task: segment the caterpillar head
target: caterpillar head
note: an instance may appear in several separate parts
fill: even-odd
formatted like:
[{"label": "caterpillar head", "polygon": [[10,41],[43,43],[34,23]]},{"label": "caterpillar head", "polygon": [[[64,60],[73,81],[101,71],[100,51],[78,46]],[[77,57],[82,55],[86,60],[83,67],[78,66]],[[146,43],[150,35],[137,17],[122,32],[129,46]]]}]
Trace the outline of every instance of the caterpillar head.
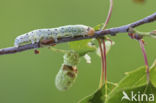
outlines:
[{"label": "caterpillar head", "polygon": [[95,32],[95,31],[92,27],[88,27],[87,32],[88,30],[88,36],[93,36]]}]

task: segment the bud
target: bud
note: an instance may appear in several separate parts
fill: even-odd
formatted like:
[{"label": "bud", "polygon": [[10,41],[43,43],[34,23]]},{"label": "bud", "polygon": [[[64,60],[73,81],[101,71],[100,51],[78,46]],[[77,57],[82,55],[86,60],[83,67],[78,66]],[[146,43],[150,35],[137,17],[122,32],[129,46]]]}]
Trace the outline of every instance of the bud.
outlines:
[{"label": "bud", "polygon": [[155,30],[151,32],[150,31],[150,36],[154,38],[156,38],[156,30]]},{"label": "bud", "polygon": [[71,51],[67,52],[64,56],[64,64],[70,66],[74,66],[78,64],[79,62],[79,54],[77,52],[73,51]]},{"label": "bud", "polygon": [[73,84],[77,76],[77,68],[74,66],[70,66],[63,64],[58,73],[56,76],[55,83],[56,87],[61,91],[63,91],[67,90],[71,87],[72,87]]},{"label": "bud", "polygon": [[77,76],[77,70],[76,66],[79,62],[79,54],[77,52],[73,51],[68,51],[64,56],[64,62],[59,71],[57,75],[56,74],[55,84],[57,88],[61,91],[63,91],[67,90],[71,87],[72,87],[73,84]]}]

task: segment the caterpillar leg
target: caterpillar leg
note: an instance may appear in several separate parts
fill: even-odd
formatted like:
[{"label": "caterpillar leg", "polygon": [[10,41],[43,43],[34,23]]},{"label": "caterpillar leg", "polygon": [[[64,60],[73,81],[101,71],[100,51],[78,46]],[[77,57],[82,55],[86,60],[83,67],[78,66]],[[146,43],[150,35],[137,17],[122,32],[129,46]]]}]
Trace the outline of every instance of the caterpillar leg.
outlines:
[{"label": "caterpillar leg", "polygon": [[41,40],[40,43],[42,45],[51,45],[49,46],[53,45],[52,46],[57,44],[54,44],[55,40],[53,39],[48,39],[46,40]]},{"label": "caterpillar leg", "polygon": [[54,37],[55,42],[58,42],[57,36],[55,39]]}]

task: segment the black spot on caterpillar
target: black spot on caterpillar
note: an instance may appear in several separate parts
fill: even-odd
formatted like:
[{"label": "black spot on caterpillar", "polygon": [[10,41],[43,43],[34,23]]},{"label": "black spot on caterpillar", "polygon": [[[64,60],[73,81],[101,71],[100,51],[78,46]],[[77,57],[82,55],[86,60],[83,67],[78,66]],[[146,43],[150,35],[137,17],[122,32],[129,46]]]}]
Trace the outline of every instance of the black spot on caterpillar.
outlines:
[{"label": "black spot on caterpillar", "polygon": [[42,29],[34,30],[28,33],[21,35],[17,37],[16,38],[14,44],[17,47],[22,45],[22,44],[31,42],[33,45],[36,41],[37,43],[40,42],[42,40],[46,40],[53,39],[56,43],[58,40],[58,38],[64,37],[68,37],[73,36],[71,37],[83,35],[83,36],[87,35],[90,36],[94,35],[94,29],[88,26],[82,25],[66,25],[68,26],[63,26],[56,28]]}]

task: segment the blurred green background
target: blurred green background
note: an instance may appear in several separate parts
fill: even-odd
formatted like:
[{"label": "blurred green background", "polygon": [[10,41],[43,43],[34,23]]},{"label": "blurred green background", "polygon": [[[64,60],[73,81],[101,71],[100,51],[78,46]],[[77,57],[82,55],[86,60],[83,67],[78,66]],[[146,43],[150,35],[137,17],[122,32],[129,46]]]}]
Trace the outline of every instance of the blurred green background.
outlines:
[{"label": "blurred green background", "polygon": [[[100,58],[92,53],[92,64],[86,64],[83,58],[78,66],[79,73],[78,77],[73,87],[69,90],[65,92],[61,92],[57,90],[54,83],[55,77],[60,67],[63,62],[62,54],[53,52],[46,48],[42,48],[39,55],[34,55],[33,50],[23,52],[11,55],[0,56],[0,103],[76,103],[77,101],[95,91],[98,86],[100,75]],[[0,0],[0,48],[4,48],[9,46],[13,46],[13,44],[15,37],[29,31],[40,28],[48,28],[71,24],[83,24],[87,25],[94,26],[105,21],[109,5],[109,0]],[[130,71],[140,66],[144,65],[143,57],[137,41],[131,39],[125,34],[120,34],[114,37],[110,38],[116,42],[116,44],[111,50],[107,57],[108,63],[108,80],[113,82],[117,82],[124,76],[124,72]],[[147,0],[147,2],[143,4],[136,4],[131,1],[133,0],[114,0],[114,4],[113,13],[111,20],[111,22],[108,27],[114,27],[130,23],[137,20],[147,16],[155,12],[156,10],[156,0]],[[147,54],[148,56],[150,66],[156,57],[156,40],[149,38],[145,38]],[[144,25],[137,28],[142,31],[150,31],[156,28],[156,22]],[[66,48],[66,44],[57,45],[62,48]]]}]

